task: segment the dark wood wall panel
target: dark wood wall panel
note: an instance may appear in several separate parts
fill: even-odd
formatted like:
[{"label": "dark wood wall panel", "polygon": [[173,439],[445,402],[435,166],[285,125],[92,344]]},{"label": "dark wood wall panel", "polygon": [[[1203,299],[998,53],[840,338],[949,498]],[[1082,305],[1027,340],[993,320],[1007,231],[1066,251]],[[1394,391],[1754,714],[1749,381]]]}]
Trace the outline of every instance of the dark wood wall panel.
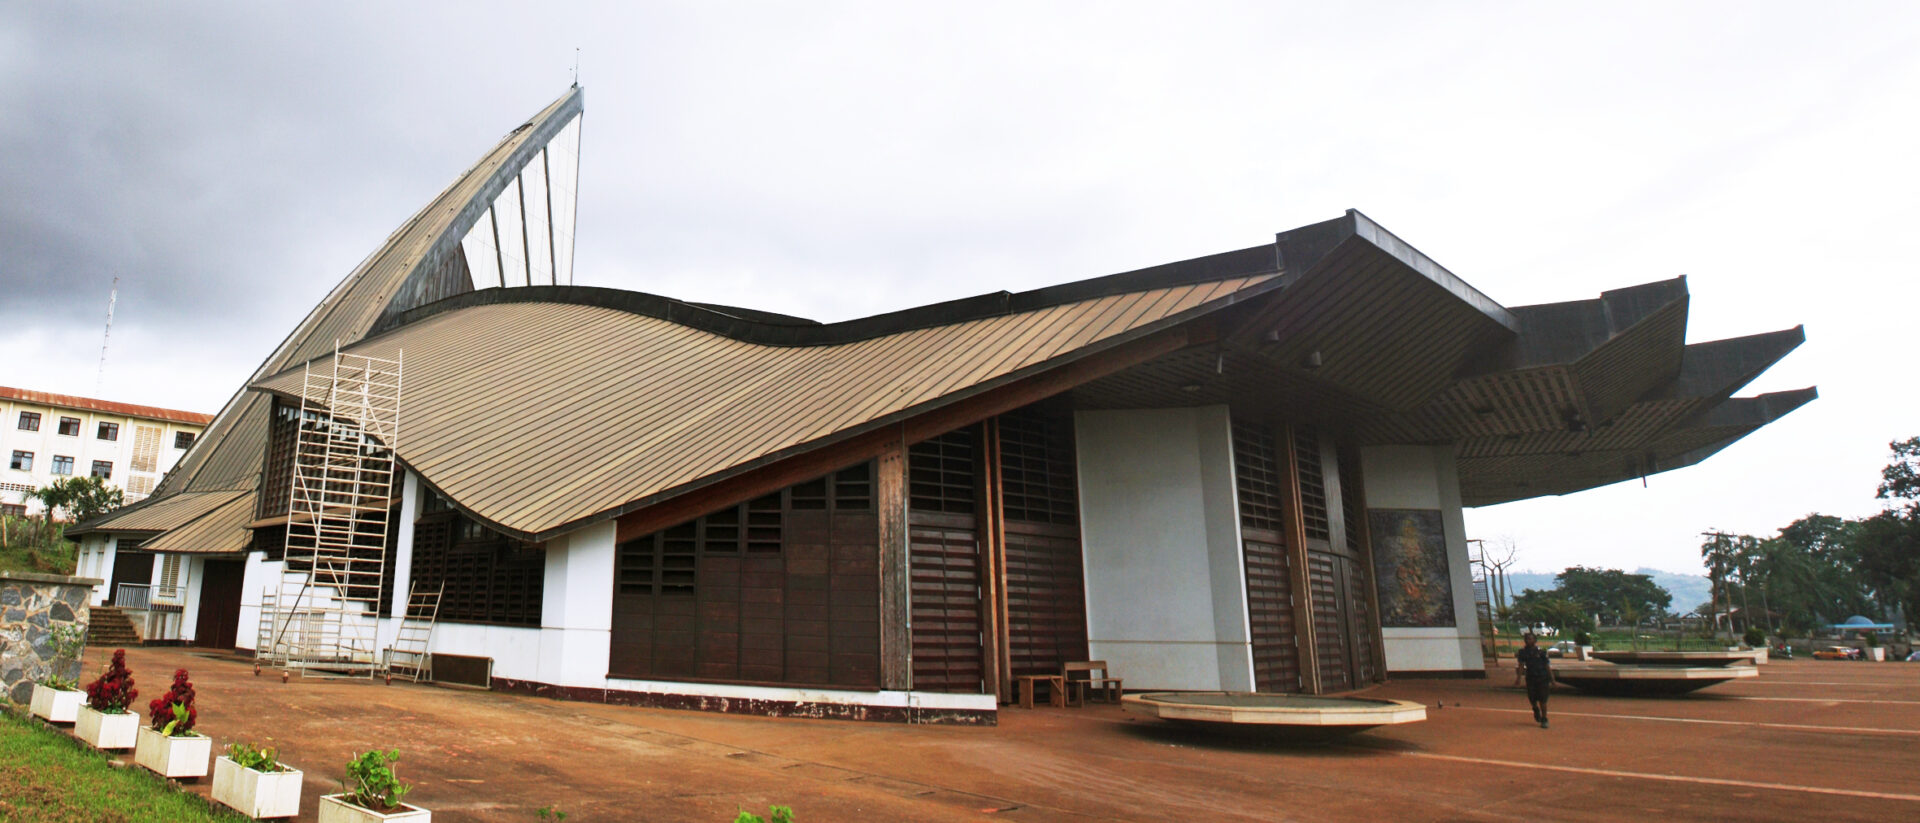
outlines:
[{"label": "dark wood wall panel", "polygon": [[1350,690],[1353,686],[1349,648],[1350,626],[1347,619],[1344,558],[1323,552],[1308,552],[1308,575],[1315,633],[1315,643],[1319,661],[1320,690],[1324,693]]},{"label": "dark wood wall panel", "polygon": [[1263,692],[1296,692],[1300,690],[1300,676],[1287,551],[1279,533],[1247,529],[1243,533],[1243,547],[1246,570],[1251,649],[1253,659],[1255,690]]},{"label": "dark wood wall panel", "polygon": [[1008,521],[1006,525],[1006,576],[1010,669],[1014,676],[1029,674],[1058,674],[1063,662],[1088,659],[1080,538],[1078,528]]},{"label": "dark wood wall panel", "polygon": [[863,463],[618,545],[609,671],[621,677],[874,688],[879,682],[877,517],[873,501],[872,468]]},{"label": "dark wood wall panel", "polygon": [[1345,573],[1345,597],[1348,608],[1348,633],[1351,639],[1352,657],[1352,688],[1379,680],[1380,652],[1375,641],[1373,622],[1377,619],[1365,594],[1371,583],[1362,563],[1354,560],[1342,561]]},{"label": "dark wood wall panel", "polygon": [[[428,589],[442,586],[438,620],[538,627],[541,623],[544,592],[545,554],[543,546],[510,539],[455,511],[443,499],[429,492],[423,498],[422,512],[413,525],[413,554],[410,574],[411,586]],[[392,571],[384,579],[383,602],[391,597]],[[389,560],[395,553],[389,548]]]},{"label": "dark wood wall panel", "polygon": [[969,426],[908,447],[910,494],[909,520],[913,689],[920,690],[979,694],[987,689],[983,631],[985,623],[982,595],[982,556],[976,508],[980,482],[978,467],[978,428]]}]

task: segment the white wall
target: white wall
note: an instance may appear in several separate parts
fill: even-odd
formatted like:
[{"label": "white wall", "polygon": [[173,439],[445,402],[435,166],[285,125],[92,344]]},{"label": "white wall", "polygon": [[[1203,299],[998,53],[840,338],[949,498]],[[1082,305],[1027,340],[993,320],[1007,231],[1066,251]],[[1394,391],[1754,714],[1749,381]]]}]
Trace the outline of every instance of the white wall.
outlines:
[{"label": "white wall", "polygon": [[1252,690],[1253,679],[1228,409],[1214,408],[1077,412],[1075,417],[1090,656],[1108,661],[1130,687],[1146,689]]},{"label": "white wall", "polygon": [[[45,486],[57,477],[52,472],[53,456],[73,457],[73,476],[89,476],[94,460],[112,463],[108,485],[126,491],[128,504],[146,496],[129,490],[136,425],[160,429],[160,440],[155,471],[142,474],[142,488],[150,488],[183,457],[185,450],[173,448],[177,432],[187,432],[199,437],[201,425],[65,407],[5,398],[0,400],[0,503],[24,503],[31,513],[41,508],[37,502],[25,501],[23,490]],[[32,453],[32,468],[26,471],[11,469],[12,453],[17,450]],[[79,435],[59,435],[59,422],[64,416],[81,420]],[[18,428],[22,411],[41,415],[37,432]],[[99,423],[114,423],[119,427],[116,440],[99,440]]]},{"label": "white wall", "polygon": [[1388,673],[1422,671],[1482,671],[1483,665],[1472,592],[1471,575],[1454,453],[1451,445],[1427,446],[1374,446],[1361,449],[1366,502],[1372,509],[1436,509],[1441,512],[1446,541],[1456,626],[1435,628],[1383,628]]}]

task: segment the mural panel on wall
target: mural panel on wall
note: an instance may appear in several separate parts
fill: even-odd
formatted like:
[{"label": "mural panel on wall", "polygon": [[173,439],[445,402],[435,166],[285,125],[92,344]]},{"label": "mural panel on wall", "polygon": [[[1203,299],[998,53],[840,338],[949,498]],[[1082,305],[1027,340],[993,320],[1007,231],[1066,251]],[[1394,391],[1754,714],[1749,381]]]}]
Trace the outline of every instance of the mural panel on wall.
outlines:
[{"label": "mural panel on wall", "polygon": [[1382,627],[1452,627],[1456,625],[1443,520],[1439,510],[1409,509],[1370,509],[1368,513]]}]

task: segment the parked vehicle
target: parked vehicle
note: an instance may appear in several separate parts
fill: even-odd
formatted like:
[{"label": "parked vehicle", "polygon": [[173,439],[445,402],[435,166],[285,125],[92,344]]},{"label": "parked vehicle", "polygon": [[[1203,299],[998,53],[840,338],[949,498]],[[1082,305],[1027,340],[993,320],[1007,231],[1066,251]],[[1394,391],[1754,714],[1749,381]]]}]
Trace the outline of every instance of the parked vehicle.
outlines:
[{"label": "parked vehicle", "polygon": [[1814,651],[1812,656],[1816,659],[1835,660],[1861,660],[1865,659],[1865,654],[1861,649],[1852,647],[1838,647],[1840,648],[1824,649]]},{"label": "parked vehicle", "polygon": [[1571,640],[1558,642],[1547,647],[1546,651],[1549,657],[1553,658],[1570,657],[1579,657],[1579,645]]}]

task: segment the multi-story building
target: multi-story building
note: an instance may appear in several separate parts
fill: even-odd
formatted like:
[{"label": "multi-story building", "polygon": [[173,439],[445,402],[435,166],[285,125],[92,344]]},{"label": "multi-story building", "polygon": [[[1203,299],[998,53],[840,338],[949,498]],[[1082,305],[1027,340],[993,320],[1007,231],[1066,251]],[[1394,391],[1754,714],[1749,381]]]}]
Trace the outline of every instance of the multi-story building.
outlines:
[{"label": "multi-story building", "polygon": [[30,492],[66,475],[97,475],[123,491],[127,504],[146,498],[198,437],[214,415],[0,386],[0,456],[8,461],[0,472],[0,513],[17,514],[38,513],[41,505],[27,497]]}]

